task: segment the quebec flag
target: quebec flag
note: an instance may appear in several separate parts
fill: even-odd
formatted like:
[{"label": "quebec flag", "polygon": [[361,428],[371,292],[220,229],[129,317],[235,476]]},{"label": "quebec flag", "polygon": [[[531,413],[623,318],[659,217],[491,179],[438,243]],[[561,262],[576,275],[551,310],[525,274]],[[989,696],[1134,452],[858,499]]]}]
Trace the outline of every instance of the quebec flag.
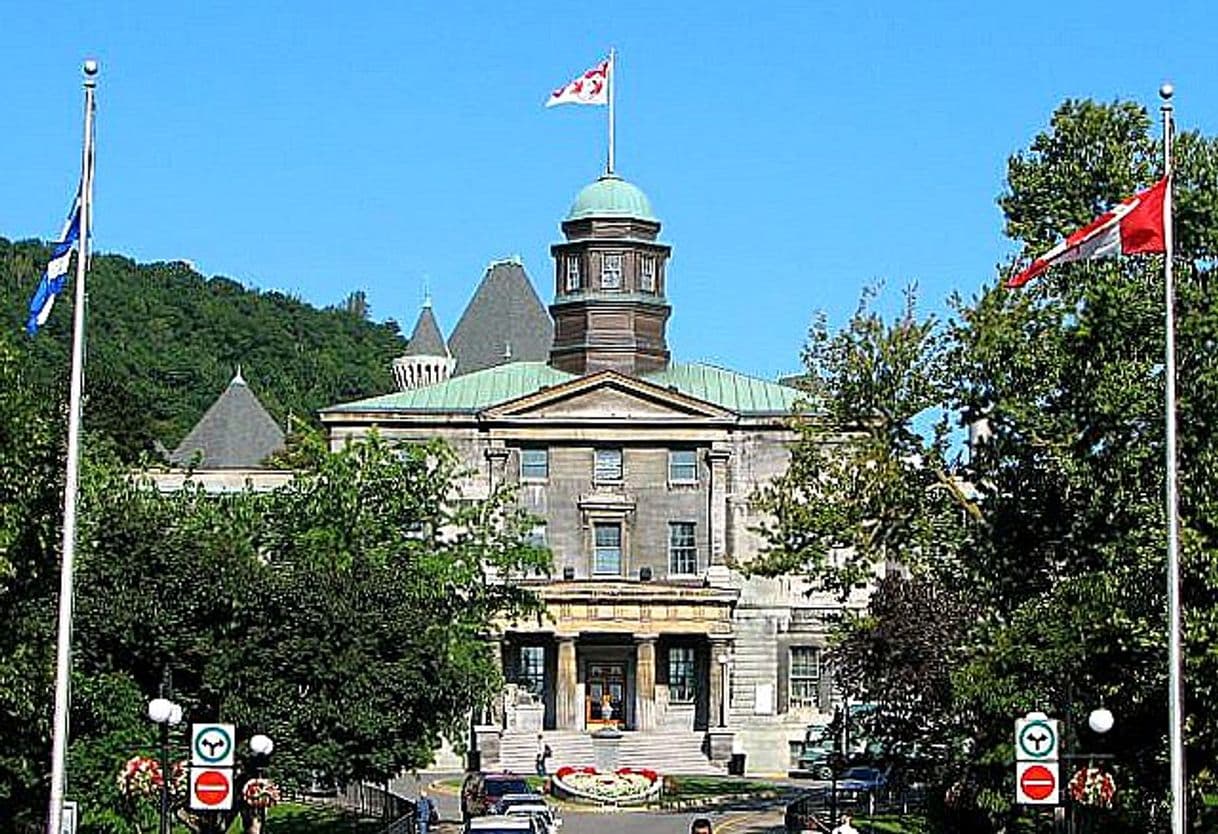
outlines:
[{"label": "quebec flag", "polygon": [[33,336],[47,320],[51,312],[56,297],[65,285],[73,250],[78,242],[80,231],[81,200],[78,194],[70,212],[59,240],[54,244],[51,257],[29,305],[29,315],[26,327],[28,333]]}]

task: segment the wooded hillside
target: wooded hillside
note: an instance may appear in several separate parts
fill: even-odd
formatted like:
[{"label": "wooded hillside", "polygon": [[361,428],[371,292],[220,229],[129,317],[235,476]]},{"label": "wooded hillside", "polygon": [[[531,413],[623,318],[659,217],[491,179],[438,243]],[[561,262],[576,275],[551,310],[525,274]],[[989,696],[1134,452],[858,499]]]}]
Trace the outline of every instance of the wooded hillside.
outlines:
[{"label": "wooded hillside", "polygon": [[[364,318],[361,303],[321,310],[282,293],[248,290],[233,279],[201,276],[183,261],[141,264],[118,254],[95,255],[88,285],[90,299],[85,419],[86,428],[112,437],[124,457],[132,459],[159,442],[172,449],[230,381],[238,364],[255,394],[282,426],[289,417],[313,420],[319,407],[392,390],[389,364],[406,346],[396,322],[374,323]],[[71,290],[59,298],[47,326],[32,340],[23,334],[27,305],[50,251],[38,241],[12,242],[0,236],[0,324],[50,387],[62,387],[66,398],[72,312]]]}]

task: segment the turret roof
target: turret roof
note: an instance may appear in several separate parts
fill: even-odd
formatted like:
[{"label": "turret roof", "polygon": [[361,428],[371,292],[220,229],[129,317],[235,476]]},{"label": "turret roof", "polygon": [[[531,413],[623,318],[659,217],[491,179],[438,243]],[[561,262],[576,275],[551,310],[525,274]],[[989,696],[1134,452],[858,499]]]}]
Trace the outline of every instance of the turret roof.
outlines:
[{"label": "turret roof", "polygon": [[447,345],[456,361],[453,375],[458,376],[509,362],[528,361],[542,361],[548,358],[553,336],[553,324],[521,263],[514,259],[492,263],[453,331]]},{"label": "turret roof", "polygon": [[239,370],[224,391],[208,409],[169,457],[170,463],[180,466],[195,463],[202,469],[234,469],[259,468],[269,455],[284,448],[285,434],[249,388]]}]

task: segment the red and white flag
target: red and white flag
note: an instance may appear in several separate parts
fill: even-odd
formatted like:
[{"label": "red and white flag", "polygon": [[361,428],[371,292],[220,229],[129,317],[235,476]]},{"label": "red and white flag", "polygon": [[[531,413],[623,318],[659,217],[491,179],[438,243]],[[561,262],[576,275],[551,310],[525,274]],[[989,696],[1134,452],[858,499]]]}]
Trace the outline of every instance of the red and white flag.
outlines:
[{"label": "red and white flag", "polygon": [[604,105],[608,103],[609,79],[612,68],[611,59],[606,59],[574,79],[566,85],[554,91],[545,103],[546,107],[564,104]]},{"label": "red and white flag", "polygon": [[1161,253],[1166,251],[1165,228],[1165,216],[1171,216],[1165,209],[1168,196],[1168,179],[1164,178],[1148,189],[1136,194],[1073,234],[1005,283],[1008,288],[1018,288],[1057,264],[1104,257],[1118,254]]}]

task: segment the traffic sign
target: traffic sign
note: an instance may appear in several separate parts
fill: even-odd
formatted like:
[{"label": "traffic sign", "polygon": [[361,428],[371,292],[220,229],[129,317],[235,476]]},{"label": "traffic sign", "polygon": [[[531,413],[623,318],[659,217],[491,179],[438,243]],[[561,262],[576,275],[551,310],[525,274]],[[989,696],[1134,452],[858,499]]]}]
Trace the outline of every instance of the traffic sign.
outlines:
[{"label": "traffic sign", "polygon": [[1058,756],[1059,721],[1049,718],[1043,713],[1033,712],[1021,719],[1015,720],[1015,744],[1017,761],[1056,761]]},{"label": "traffic sign", "polygon": [[1059,766],[1057,762],[1038,763],[1034,762],[1018,762],[1016,766],[1016,802],[1020,804],[1053,805],[1058,804]]},{"label": "traffic sign", "polygon": [[209,723],[209,724],[192,724],[191,765],[199,767],[230,767],[234,765],[235,735],[233,724]]},{"label": "traffic sign", "polygon": [[61,834],[76,834],[77,830],[78,814],[78,805],[77,801],[69,800],[64,800],[62,805],[61,828]]},{"label": "traffic sign", "polygon": [[218,768],[192,767],[190,774],[190,806],[192,810],[228,810],[232,808],[233,800],[233,773],[231,768]]}]

